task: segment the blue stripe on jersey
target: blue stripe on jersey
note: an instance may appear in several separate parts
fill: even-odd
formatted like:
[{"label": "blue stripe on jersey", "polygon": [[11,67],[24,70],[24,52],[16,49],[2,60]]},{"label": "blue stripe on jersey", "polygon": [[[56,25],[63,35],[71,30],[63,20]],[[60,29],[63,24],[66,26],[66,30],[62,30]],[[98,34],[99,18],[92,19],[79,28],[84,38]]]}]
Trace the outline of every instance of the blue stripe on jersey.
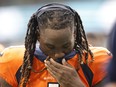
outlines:
[{"label": "blue stripe on jersey", "polygon": [[[44,62],[44,61],[47,57],[41,50],[40,48],[36,48],[36,49],[34,54],[36,58],[43,62]],[[74,57],[77,53],[75,50],[66,55],[61,58],[58,58],[56,61],[59,63],[61,63],[62,59],[65,58],[65,60],[68,60]]]}]

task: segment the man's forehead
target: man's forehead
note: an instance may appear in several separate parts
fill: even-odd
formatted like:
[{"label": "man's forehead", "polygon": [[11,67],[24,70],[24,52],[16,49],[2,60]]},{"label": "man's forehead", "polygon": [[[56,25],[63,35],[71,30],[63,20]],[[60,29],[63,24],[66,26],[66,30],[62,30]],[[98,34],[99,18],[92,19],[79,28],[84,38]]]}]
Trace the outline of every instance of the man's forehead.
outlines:
[{"label": "man's forehead", "polygon": [[53,29],[48,28],[43,30],[42,29],[40,30],[42,34],[49,34],[47,35],[51,34],[49,35],[53,34],[52,35],[59,33],[57,34],[64,34],[64,35],[68,33],[74,32],[74,29],[67,28],[63,29],[57,29],[59,30]]},{"label": "man's forehead", "polygon": [[59,39],[68,38],[71,36],[72,36],[72,34],[71,30],[67,29],[58,30],[46,29],[41,35],[44,37],[53,39],[56,38],[54,39],[58,39],[61,38]]}]

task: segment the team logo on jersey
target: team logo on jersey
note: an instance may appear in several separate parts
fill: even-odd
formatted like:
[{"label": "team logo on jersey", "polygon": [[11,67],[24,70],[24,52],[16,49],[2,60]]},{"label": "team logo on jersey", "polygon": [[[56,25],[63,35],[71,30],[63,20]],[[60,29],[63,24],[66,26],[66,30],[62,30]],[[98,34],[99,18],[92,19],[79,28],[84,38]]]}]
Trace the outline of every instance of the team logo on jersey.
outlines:
[{"label": "team logo on jersey", "polygon": [[49,82],[48,85],[48,87],[60,87],[59,83],[55,82]]}]

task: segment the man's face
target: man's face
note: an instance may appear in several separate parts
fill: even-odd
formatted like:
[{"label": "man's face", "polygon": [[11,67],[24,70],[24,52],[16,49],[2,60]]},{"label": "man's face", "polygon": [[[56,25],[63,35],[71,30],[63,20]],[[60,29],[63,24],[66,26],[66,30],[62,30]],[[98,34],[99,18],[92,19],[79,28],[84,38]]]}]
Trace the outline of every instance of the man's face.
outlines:
[{"label": "man's face", "polygon": [[73,31],[69,28],[65,29],[56,30],[50,29],[45,29],[44,31],[40,31],[40,35],[39,40],[40,44],[40,48],[43,52],[45,54],[48,56],[53,57],[51,58],[56,59],[62,57],[66,54],[72,51],[74,46],[74,31]]}]

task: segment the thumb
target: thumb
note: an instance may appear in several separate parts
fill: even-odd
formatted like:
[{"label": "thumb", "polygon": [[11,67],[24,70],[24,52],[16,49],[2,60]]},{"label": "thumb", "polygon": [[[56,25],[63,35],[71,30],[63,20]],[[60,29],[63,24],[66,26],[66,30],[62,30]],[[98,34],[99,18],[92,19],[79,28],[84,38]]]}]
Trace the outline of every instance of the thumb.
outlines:
[{"label": "thumb", "polygon": [[73,67],[65,60],[65,58],[62,59],[62,64],[69,67]]}]

